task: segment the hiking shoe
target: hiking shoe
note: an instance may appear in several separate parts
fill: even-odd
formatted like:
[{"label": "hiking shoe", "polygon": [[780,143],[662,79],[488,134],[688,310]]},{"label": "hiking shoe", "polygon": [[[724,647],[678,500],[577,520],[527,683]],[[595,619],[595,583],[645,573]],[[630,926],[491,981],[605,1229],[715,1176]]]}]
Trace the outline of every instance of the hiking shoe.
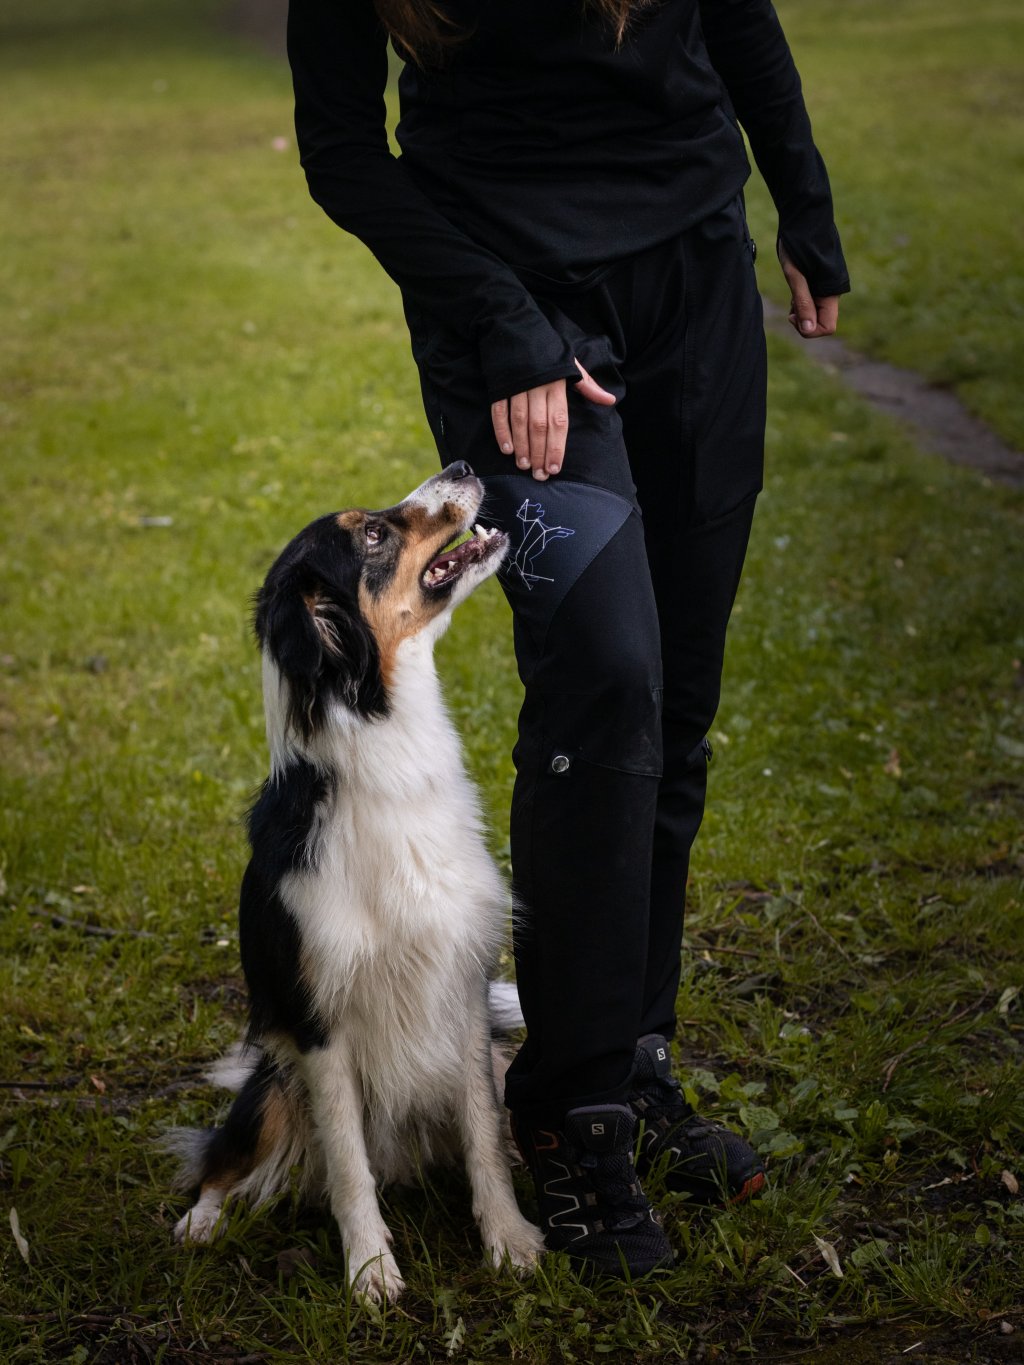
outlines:
[{"label": "hiking shoe", "polygon": [[761,1159],[746,1141],[721,1124],[700,1116],[682,1096],[680,1084],[672,1075],[669,1045],[663,1037],[651,1034],[639,1039],[629,1100],[632,1112],[644,1122],[637,1159],[638,1168],[645,1173],[666,1157],[664,1178],[667,1189],[689,1195],[693,1202],[703,1204],[738,1204],[759,1192],[767,1181]]},{"label": "hiking shoe", "polygon": [[522,1116],[512,1115],[513,1135],[534,1180],[547,1248],[565,1251],[578,1270],[632,1278],[672,1264],[674,1256],[658,1217],[642,1191],[633,1162],[633,1144],[636,1122],[632,1109],[620,1103],[571,1109],[558,1124],[526,1123]]}]

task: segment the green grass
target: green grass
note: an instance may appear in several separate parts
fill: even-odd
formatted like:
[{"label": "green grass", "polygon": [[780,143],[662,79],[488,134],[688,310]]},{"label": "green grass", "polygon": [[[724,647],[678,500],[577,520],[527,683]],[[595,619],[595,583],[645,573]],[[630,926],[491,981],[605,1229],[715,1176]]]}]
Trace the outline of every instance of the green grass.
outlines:
[{"label": "green grass", "polygon": [[[984,0],[968,7],[941,0],[780,0],[778,7],[799,64],[818,140],[828,163],[854,290],[842,307],[842,332],[853,344],[951,388],[1017,449],[1024,449],[1024,395],[1016,372],[1024,343],[1024,278],[1020,266],[1020,223],[1024,215],[1024,88],[1021,78],[1024,11],[1001,0]],[[769,255],[776,236],[766,193],[754,186],[752,220]],[[777,300],[785,301],[784,288],[763,270]]]},{"label": "green grass", "polygon": [[[309,518],[335,505],[387,503],[434,467],[396,294],[365,252],[333,229],[306,198],[291,142],[287,73],[206,29],[203,5],[23,0],[0,21],[0,78],[5,94],[0,427],[5,494],[0,671],[2,831],[0,1180],[29,1245],[29,1262],[0,1234],[0,1360],[86,1362],[276,1360],[766,1360],[791,1348],[816,1361],[878,1361],[924,1337],[944,1362],[999,1350],[1001,1320],[1024,1332],[1024,1207],[1001,1173],[1024,1179],[1024,1100],[1020,1084],[1024,917],[1024,540],[1019,499],[928,457],[788,348],[774,344],[769,475],[732,633],[707,819],[698,849],[680,1011],[691,1089],[772,1156],[772,1190],[748,1208],[703,1218],[661,1195],[680,1268],[657,1283],[583,1288],[555,1258],[523,1284],[483,1270],[463,1182],[453,1173],[387,1199],[409,1294],[385,1314],[351,1303],[330,1218],[287,1201],[258,1217],[238,1212],[226,1240],[207,1252],[177,1252],[168,1239],[181,1207],[153,1141],[168,1124],[212,1119],[219,1108],[200,1071],[239,1031],[243,1007],[233,913],[245,852],[240,816],[266,765],[247,602],[276,548]],[[462,609],[439,659],[503,860],[517,691],[502,597],[490,583]],[[888,87],[857,101],[841,146],[840,86],[854,90],[874,6],[850,7],[829,37],[819,7],[790,0],[783,14],[818,71],[830,49],[837,83],[819,117],[846,205],[862,204],[864,223],[905,214],[937,253],[951,222],[922,219],[901,176],[880,182],[878,159],[856,131]],[[866,226],[853,265],[864,285],[849,320],[865,336],[902,305],[866,244]],[[1009,412],[1012,328],[993,329],[986,380]],[[907,144],[932,137],[932,111],[909,103],[898,131]],[[963,150],[948,139],[929,155],[936,177],[953,176]],[[913,322],[939,350],[955,331],[935,311]],[[952,311],[975,295],[960,275],[940,299]],[[896,33],[920,11],[906,2],[879,17]],[[830,1272],[815,1238],[836,1246],[845,1277]],[[996,152],[976,155],[976,179],[996,178]],[[991,67],[997,71],[1015,21],[1007,11]],[[1007,236],[1004,274],[1020,270],[1019,252]],[[976,203],[961,240],[988,219]],[[965,143],[988,135],[965,115]],[[114,932],[90,936],[60,918]],[[960,23],[950,2],[930,12]]]}]

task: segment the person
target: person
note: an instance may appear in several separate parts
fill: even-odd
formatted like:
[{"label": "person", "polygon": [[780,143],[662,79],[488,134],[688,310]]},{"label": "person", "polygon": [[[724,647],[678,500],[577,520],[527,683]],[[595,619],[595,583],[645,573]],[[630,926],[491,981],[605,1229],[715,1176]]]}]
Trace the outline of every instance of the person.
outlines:
[{"label": "person", "polygon": [[[849,288],[825,167],[815,147],[796,69],[771,0],[290,0],[288,31],[300,156],[312,196],[336,223],[362,240],[400,287],[428,420],[443,463],[466,460],[485,483],[484,523],[506,529],[512,542],[503,573],[523,691],[510,818],[516,976],[528,1033],[505,1079],[514,1134],[535,1182],[545,1239],[583,1270],[635,1275],[672,1263],[671,1246],[638,1178],[656,1165],[668,1185],[699,1201],[744,1199],[765,1181],[760,1158],[738,1135],[693,1113],[670,1069],[689,855],[704,809],[709,729],[718,704],[726,631],[762,478],[765,411],[765,335],[741,190],[750,172],[741,125],[779,210],[778,254],[792,293],[791,321],[807,339],[835,331],[839,296]],[[391,153],[384,124],[388,37],[401,58],[399,156]]]}]

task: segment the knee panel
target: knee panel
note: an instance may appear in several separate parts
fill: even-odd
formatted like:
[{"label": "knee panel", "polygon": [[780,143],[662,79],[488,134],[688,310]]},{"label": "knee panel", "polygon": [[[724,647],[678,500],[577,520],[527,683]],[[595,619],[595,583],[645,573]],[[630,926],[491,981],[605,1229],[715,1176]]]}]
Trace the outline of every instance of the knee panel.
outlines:
[{"label": "knee panel", "polygon": [[660,633],[639,513],[628,500],[603,488],[567,480],[539,485],[519,476],[486,478],[487,497],[479,520],[507,531],[512,545],[500,578],[515,615],[520,673],[526,690],[517,756],[521,772],[527,760],[545,770],[556,757],[647,776],[661,772],[661,666]]}]

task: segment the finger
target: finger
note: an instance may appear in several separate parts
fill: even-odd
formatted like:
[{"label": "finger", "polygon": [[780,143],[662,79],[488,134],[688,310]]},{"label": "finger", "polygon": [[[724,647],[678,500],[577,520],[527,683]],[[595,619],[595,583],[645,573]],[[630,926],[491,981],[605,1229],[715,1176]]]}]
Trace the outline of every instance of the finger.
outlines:
[{"label": "finger", "polygon": [[818,324],[817,308],[808,288],[804,277],[797,272],[793,272],[793,277],[788,277],[792,294],[792,312],[795,318],[794,325],[802,336],[811,336],[817,332]]},{"label": "finger", "polygon": [[816,299],[818,330],[817,335],[824,336],[832,335],[836,332],[838,324],[839,302],[839,296],[830,296]]},{"label": "finger", "polygon": [[559,473],[564,459],[569,421],[564,382],[552,386],[548,395],[548,421],[547,444],[544,467],[550,476]]},{"label": "finger", "polygon": [[524,470],[530,468],[530,447],[528,431],[528,393],[520,393],[513,396],[509,401],[509,411],[513,445],[517,467]]},{"label": "finger", "polygon": [[545,467],[545,460],[549,422],[546,386],[530,390],[528,394],[528,424],[529,464],[535,479],[543,480],[548,477]]},{"label": "finger", "polygon": [[575,363],[581,375],[581,379],[575,383],[575,388],[582,396],[590,401],[603,405],[614,405],[617,400],[615,396],[600,385],[592,377],[576,358]]},{"label": "finger", "polygon": [[780,237],[776,245],[777,253],[784,276],[791,292],[791,309],[787,319],[802,336],[809,337],[817,334],[818,323],[817,308],[804,276],[791,259]]},{"label": "finger", "polygon": [[491,404],[491,414],[492,424],[496,440],[503,453],[508,454],[513,454],[513,443],[508,412],[509,405],[507,399],[503,399]]}]

